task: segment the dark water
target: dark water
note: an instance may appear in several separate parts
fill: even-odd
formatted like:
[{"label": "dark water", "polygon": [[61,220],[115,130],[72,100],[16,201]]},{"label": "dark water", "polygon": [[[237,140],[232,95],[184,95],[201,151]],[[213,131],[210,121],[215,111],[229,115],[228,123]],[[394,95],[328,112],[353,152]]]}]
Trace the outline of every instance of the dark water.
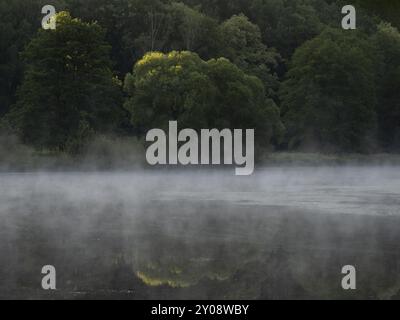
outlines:
[{"label": "dark water", "polygon": [[[321,299],[344,298],[395,299],[400,297],[400,168],[365,167],[361,168],[300,168],[259,170],[253,177],[235,177],[231,171],[188,172],[70,173],[0,174],[0,298],[135,299]],[[57,291],[41,290],[41,268],[45,265],[54,265],[57,271]],[[354,265],[357,270],[357,291],[344,291],[341,287],[343,265]]]}]

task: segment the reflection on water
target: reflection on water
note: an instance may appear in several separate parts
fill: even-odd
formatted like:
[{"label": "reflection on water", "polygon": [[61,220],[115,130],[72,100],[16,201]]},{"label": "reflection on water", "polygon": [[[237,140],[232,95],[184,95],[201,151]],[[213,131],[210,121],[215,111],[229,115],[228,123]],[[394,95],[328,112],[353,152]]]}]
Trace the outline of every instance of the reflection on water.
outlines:
[{"label": "reflection on water", "polygon": [[[262,170],[251,177],[235,177],[228,172],[173,172],[0,174],[0,298],[72,298],[175,299],[259,299],[400,298],[400,170],[396,168],[327,168],[315,169],[294,168]],[[57,268],[57,292],[47,292],[40,289],[42,266],[50,264]],[[341,290],[341,268],[348,263],[357,267],[357,290],[350,292]]]}]

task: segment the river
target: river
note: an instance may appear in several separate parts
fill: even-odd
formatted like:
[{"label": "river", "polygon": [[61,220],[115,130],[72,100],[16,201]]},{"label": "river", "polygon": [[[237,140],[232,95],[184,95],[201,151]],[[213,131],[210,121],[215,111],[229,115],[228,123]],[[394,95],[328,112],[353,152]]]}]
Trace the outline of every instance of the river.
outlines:
[{"label": "river", "polygon": [[[0,298],[47,299],[328,299],[400,299],[400,167],[365,167],[269,168],[259,170],[251,177],[235,177],[231,171],[189,171],[68,172],[0,173]],[[41,268],[49,264],[56,268],[57,291],[46,291],[41,288]],[[357,290],[344,290],[341,286],[344,265],[353,265],[357,271]]]}]

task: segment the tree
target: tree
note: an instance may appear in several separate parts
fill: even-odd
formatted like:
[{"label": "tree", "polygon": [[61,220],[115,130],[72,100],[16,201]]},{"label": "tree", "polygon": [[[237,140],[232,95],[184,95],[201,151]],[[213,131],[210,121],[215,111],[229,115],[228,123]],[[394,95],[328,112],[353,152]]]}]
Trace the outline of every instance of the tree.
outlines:
[{"label": "tree", "polygon": [[279,137],[282,133],[282,126],[280,122],[278,109],[272,100],[266,98],[263,83],[257,78],[246,74],[236,66],[223,58],[204,61],[196,54],[188,52],[173,52],[165,54],[155,52],[148,54],[136,64],[132,74],[128,74],[125,80],[125,88],[130,97],[125,106],[131,112],[133,124],[144,132],[152,128],[167,128],[169,120],[177,120],[180,126],[196,129],[208,128],[255,129],[258,143],[264,146],[269,146],[271,139]]},{"label": "tree", "polygon": [[116,65],[116,70],[121,78],[132,69],[133,64],[147,52],[153,50],[164,50],[168,45],[169,37],[172,31],[172,22],[169,8],[171,0],[65,0],[69,11],[75,16],[79,17],[86,22],[98,22],[106,31],[106,39],[112,46],[112,58]]},{"label": "tree", "polygon": [[360,152],[368,150],[372,143],[375,132],[376,115],[375,111],[376,101],[374,81],[375,66],[374,47],[368,43],[368,38],[359,32],[348,32],[341,30],[328,29],[318,36],[297,49],[292,59],[288,73],[281,92],[282,110],[285,124],[288,130],[288,142],[290,148],[315,146],[323,150],[334,151]]},{"label": "tree", "polygon": [[271,97],[274,95],[274,91],[278,89],[278,83],[276,74],[272,71],[278,66],[279,56],[275,50],[270,50],[262,43],[260,30],[257,25],[251,23],[247,17],[242,14],[233,16],[228,20],[221,24],[219,29],[221,41],[220,55],[227,58],[246,72],[254,75],[261,79],[265,83],[265,87]]},{"label": "tree", "polygon": [[183,0],[184,3],[192,7],[197,6],[201,6],[201,11],[214,18],[221,20],[225,20],[234,15],[237,15],[242,13],[246,15],[248,14],[248,10],[251,5],[252,0]]},{"label": "tree", "polygon": [[67,9],[73,16],[78,17],[86,22],[96,22],[106,30],[106,40],[111,46],[111,56],[118,74],[122,78],[124,74],[130,70],[134,62],[134,59],[140,57],[134,51],[132,43],[145,29],[139,27],[144,25],[143,16],[138,12],[137,5],[138,1],[132,0],[65,0],[67,3]]},{"label": "tree", "polygon": [[104,40],[104,32],[101,27],[94,23],[84,23],[77,19],[73,19],[66,11],[57,15],[57,30],[40,30],[36,37],[29,44],[23,54],[27,64],[23,82],[18,92],[18,100],[10,115],[11,121],[24,141],[39,148],[48,148],[52,150],[71,151],[78,150],[87,137],[93,132],[107,132],[115,130],[119,125],[124,110],[118,106],[122,103],[118,82],[112,75],[109,54],[109,47]]},{"label": "tree", "polygon": [[395,150],[400,151],[400,67],[398,63],[400,59],[400,34],[398,30],[387,23],[381,23],[378,28],[378,32],[374,35],[373,40],[378,52],[377,66],[379,71],[377,80],[378,96],[377,112],[378,116],[379,132],[378,136],[380,144],[385,150],[390,151]]},{"label": "tree", "polygon": [[216,54],[218,43],[218,25],[217,21],[200,12],[198,7],[192,8],[182,3],[177,3],[175,2],[170,5],[170,13],[174,22],[173,25],[173,29],[170,36],[168,49],[178,51],[185,50],[194,51],[202,57],[210,58]]},{"label": "tree", "polygon": [[320,33],[323,28],[323,24],[320,19],[318,11],[316,9],[312,0],[253,0],[251,6],[251,17],[260,28],[262,33],[264,43],[271,47],[277,48],[280,54],[286,59],[290,58],[294,51],[298,47],[306,41],[311,39]]},{"label": "tree", "polygon": [[163,0],[148,0],[144,1],[138,1],[139,3],[138,7],[144,18],[144,24],[145,30],[135,41],[135,45],[140,53],[142,55],[150,51],[163,50],[168,40],[170,33],[171,33],[172,19],[169,12],[169,1]]},{"label": "tree", "polygon": [[[15,92],[22,79],[23,71],[23,63],[20,58],[20,53],[40,27],[42,18],[41,9],[43,5],[43,1],[37,0],[25,1],[27,0],[16,0],[12,1],[0,1],[0,14],[1,18],[0,23],[0,117],[10,110],[11,105],[15,103]],[[62,7],[61,1],[55,0],[52,3],[58,7]]]}]

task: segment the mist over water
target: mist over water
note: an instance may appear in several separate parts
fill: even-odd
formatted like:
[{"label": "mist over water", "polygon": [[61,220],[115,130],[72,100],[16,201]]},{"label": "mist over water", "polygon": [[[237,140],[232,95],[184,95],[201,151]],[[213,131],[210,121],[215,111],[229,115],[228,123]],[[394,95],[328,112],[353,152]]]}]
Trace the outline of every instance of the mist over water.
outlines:
[{"label": "mist over water", "polygon": [[[169,171],[138,170],[126,172],[0,173],[0,298],[47,298],[206,299],[233,299],[380,298],[400,298],[400,167],[365,167],[273,168],[259,169],[251,177],[237,177],[231,170]],[[57,292],[47,292],[41,289],[41,268],[45,265],[55,265],[57,272]],[[357,267],[357,291],[344,291],[341,287],[342,267],[349,264]]]}]

